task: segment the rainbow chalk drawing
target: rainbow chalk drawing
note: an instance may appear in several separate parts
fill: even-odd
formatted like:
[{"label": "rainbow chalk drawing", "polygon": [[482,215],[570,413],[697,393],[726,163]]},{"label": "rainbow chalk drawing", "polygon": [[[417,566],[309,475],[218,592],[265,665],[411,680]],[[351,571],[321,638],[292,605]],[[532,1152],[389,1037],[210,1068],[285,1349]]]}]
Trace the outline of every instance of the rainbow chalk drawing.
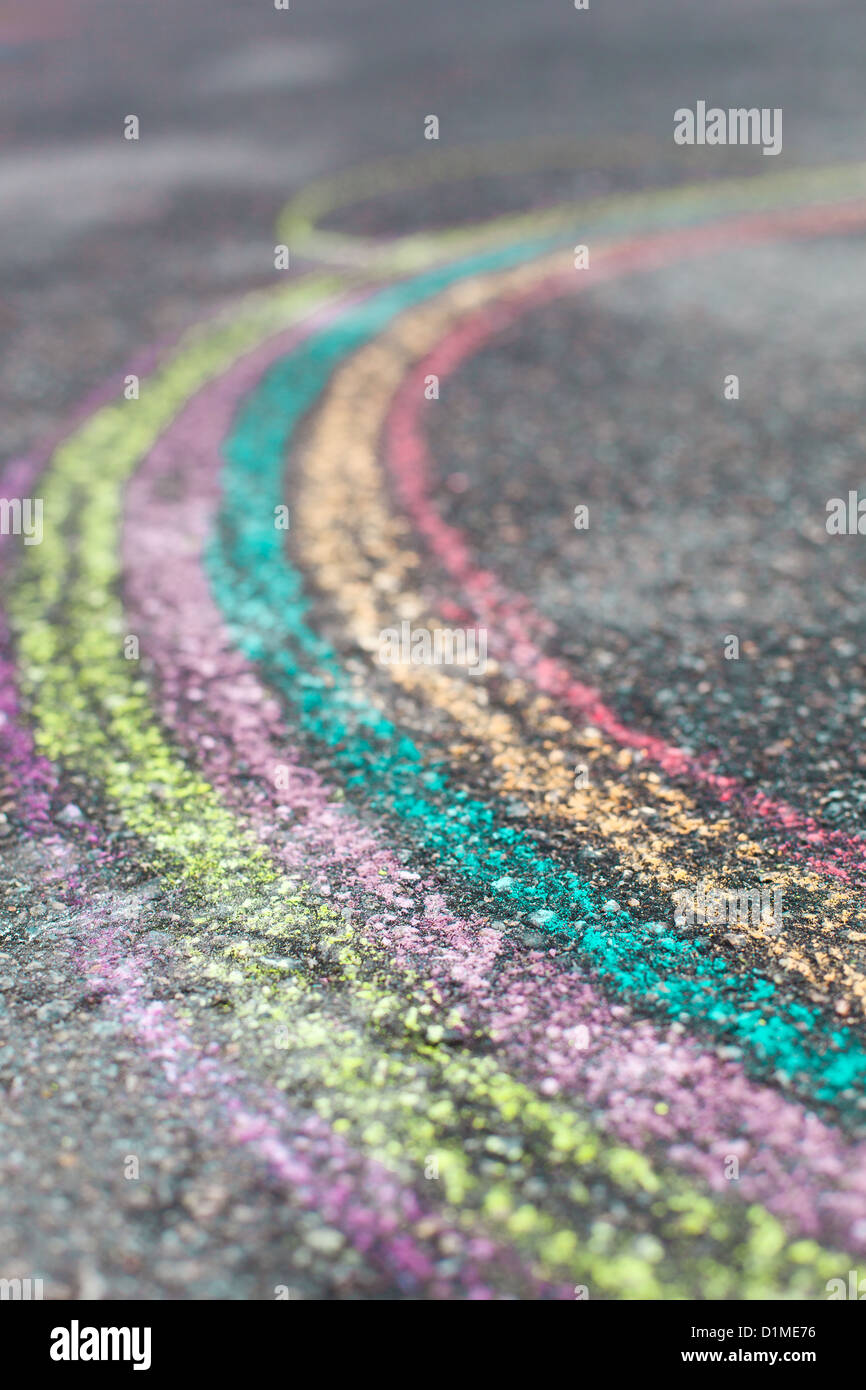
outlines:
[{"label": "rainbow chalk drawing", "polygon": [[[574,150],[559,147],[470,152],[382,166],[304,189],[282,212],[277,234],[322,268],[251,295],[134,364],[143,386],[133,409],[111,389],[93,395],[43,455],[14,463],[0,483],[3,496],[22,495],[38,481],[46,518],[43,544],[18,550],[0,536],[6,610],[0,616],[0,742],[20,828],[33,840],[43,882],[85,915],[79,969],[151,1065],[156,1090],[194,1096],[212,1141],[252,1156],[291,1210],[318,1212],[392,1294],[434,1298],[569,1298],[580,1284],[595,1298],[815,1298],[866,1244],[866,1153],[857,1128],[866,1069],[866,976],[832,937],[808,957],[784,934],[755,938],[747,961],[629,907],[603,902],[575,852],[587,832],[662,892],[723,841],[718,819],[700,811],[708,796],[738,829],[741,863],[777,873],[821,918],[855,925],[862,910],[866,841],[825,826],[618,716],[609,697],[558,656],[552,625],[474,558],[467,539],[437,508],[437,464],[424,438],[424,380],[447,376],[528,310],[622,275],[652,275],[687,257],[706,264],[725,248],[866,228],[866,165],[627,192],[473,225],[380,240],[320,228],[319,221],[360,199],[477,174],[573,166]],[[170,950],[231,1000],[231,1021],[205,1038],[192,1012],[149,999],[140,961],[119,926],[132,907],[116,888],[123,853],[142,853],[181,912]],[[376,635],[409,615],[436,631],[457,611],[487,631],[494,668],[469,682],[449,668],[382,667]],[[639,754],[656,778],[641,794],[659,813],[652,842],[621,829],[632,792],[609,771],[582,797],[530,737],[554,730],[571,756]],[[55,817],[66,775],[87,779],[91,801],[73,836]],[[501,772],[501,795],[468,790],[465,761],[473,750]],[[844,1019],[797,991],[829,982],[845,1001]],[[577,232],[593,245],[592,270],[576,276],[571,255]],[[135,848],[124,851],[105,829],[119,816]],[[124,659],[125,633],[138,636],[141,664]],[[504,806],[518,794],[532,827]],[[274,525],[281,505],[290,507],[291,529]],[[557,830],[546,848],[531,827]],[[624,150],[594,158],[629,165]]]}]

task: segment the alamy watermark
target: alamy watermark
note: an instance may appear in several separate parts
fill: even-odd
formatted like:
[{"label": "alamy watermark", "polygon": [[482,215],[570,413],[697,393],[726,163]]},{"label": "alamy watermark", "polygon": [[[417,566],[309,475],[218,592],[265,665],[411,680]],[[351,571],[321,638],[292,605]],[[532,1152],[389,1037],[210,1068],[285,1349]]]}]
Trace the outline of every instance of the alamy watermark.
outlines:
[{"label": "alamy watermark", "polygon": [[763,154],[769,156],[778,155],[782,149],[782,108],[707,108],[706,101],[696,102],[696,109],[680,108],[674,112],[674,142],[679,145],[761,145]]},{"label": "alamy watermark", "polygon": [[723,890],[701,883],[695,890],[681,889],[671,894],[675,910],[675,926],[693,926],[751,925],[757,928],[772,928],[781,926],[783,889],[740,888]]},{"label": "alamy watermark", "polygon": [[54,1361],[120,1361],[131,1362],[133,1371],[148,1370],[151,1365],[152,1328],[148,1327],[112,1326],[81,1326],[77,1319],[73,1319],[69,1327],[57,1326],[51,1332],[50,1358]]},{"label": "alamy watermark", "polygon": [[829,535],[866,535],[866,497],[861,498],[857,490],[848,490],[847,498],[830,498],[826,504],[827,514],[825,528]]},{"label": "alamy watermark", "polygon": [[41,498],[34,499],[0,498],[0,535],[24,535],[24,545],[41,544],[43,537],[43,502]]},{"label": "alamy watermark", "polygon": [[449,665],[463,667],[472,675],[483,675],[487,669],[487,629],[453,629],[443,628],[429,629],[421,627],[414,628],[404,619],[399,630],[392,628],[380,630],[378,656],[379,663],[385,665]]},{"label": "alamy watermark", "polygon": [[42,1278],[7,1278],[0,1278],[0,1301],[39,1301],[44,1299],[44,1286]]},{"label": "alamy watermark", "polygon": [[828,1280],[825,1286],[829,1301],[845,1300],[862,1301],[866,1300],[866,1279],[860,1279],[859,1270],[848,1270],[847,1287],[843,1277],[838,1277]]}]

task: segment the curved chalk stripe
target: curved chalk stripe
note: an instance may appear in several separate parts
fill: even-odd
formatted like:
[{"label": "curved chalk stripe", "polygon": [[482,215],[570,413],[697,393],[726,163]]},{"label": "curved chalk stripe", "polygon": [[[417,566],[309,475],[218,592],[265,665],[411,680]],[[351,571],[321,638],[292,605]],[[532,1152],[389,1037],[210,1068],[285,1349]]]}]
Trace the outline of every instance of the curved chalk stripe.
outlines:
[{"label": "curved chalk stripe", "polygon": [[616,198],[597,198],[536,208],[532,212],[497,216],[476,223],[387,238],[365,237],[321,227],[321,219],[334,211],[360,201],[398,191],[485,176],[568,169],[578,170],[596,167],[634,168],[640,160],[658,152],[658,146],[632,139],[600,142],[575,142],[572,137],[543,138],[441,151],[425,150],[423,155],[384,160],[306,184],[282,209],[277,220],[277,235],[297,252],[310,259],[398,274],[418,269],[487,244],[538,235],[540,229],[554,231],[571,226],[586,208],[618,203]]},{"label": "curved chalk stripe", "polygon": [[[140,971],[104,915],[86,907],[104,885],[99,870],[112,860],[104,851],[84,865],[73,846],[44,877],[53,895],[62,890],[76,908],[94,916],[93,928],[77,951],[81,972],[164,1072],[168,1090],[195,1096],[199,1102],[217,1098],[224,1109],[221,1132],[228,1144],[249,1148],[309,1211],[313,1209],[345,1234],[352,1244],[402,1288],[421,1291],[433,1297],[459,1296],[489,1298],[498,1283],[497,1268],[511,1272],[516,1286],[533,1286],[510,1252],[481,1236],[469,1237],[428,1208],[385,1166],[356,1152],[315,1114],[301,1115],[289,1111],[279,1094],[251,1094],[250,1079],[211,1060],[202,1061],[193,1042],[163,1005],[147,999]],[[58,781],[52,763],[37,754],[18,708],[13,663],[0,655],[0,754],[27,816],[35,816],[38,829],[45,825]],[[16,461],[3,472],[0,496],[28,496],[51,451]],[[464,1263],[452,1278],[437,1271],[440,1241],[447,1250],[464,1249]],[[11,536],[0,534],[0,578],[11,570]],[[103,840],[98,826],[81,821],[77,832],[94,848]],[[91,409],[117,393],[112,382],[90,396],[83,409]],[[535,1292],[565,1297],[567,1292],[534,1281]],[[393,1210],[399,1210],[409,1228],[394,1233]],[[153,365],[153,356],[133,364],[141,375]],[[0,643],[9,635],[0,609]],[[40,789],[34,813],[32,786]],[[425,1234],[416,1237],[411,1227],[419,1226]],[[369,1208],[357,1206],[369,1194]]]},{"label": "curved chalk stripe", "polygon": [[[250,336],[254,322],[246,320],[208,338],[149,385],[146,409],[136,413],[137,428],[127,440],[123,412],[110,407],[56,453],[48,490],[57,530],[28,564],[14,607],[23,652],[43,664],[23,668],[41,722],[40,740],[64,753],[75,766],[98,772],[132,829],[149,838],[167,873],[174,861],[206,907],[231,901],[233,876],[254,897],[241,904],[248,931],[256,933],[299,921],[317,905],[308,893],[269,902],[264,890],[274,873],[214,800],[208,786],[175,760],[149,716],[139,682],[133,682],[116,647],[123,624],[113,594],[116,565],[112,548],[118,482],[135,462],[142,440],[164,419],[181,381],[206,381],[230,344],[236,352]],[[590,1127],[561,1107],[540,1099],[484,1059],[419,1040],[416,1048],[441,1076],[440,1099],[420,1115],[410,1088],[417,1068],[403,1080],[399,1060],[389,1053],[384,1090],[378,1051],[364,1048],[354,1023],[324,1030],[310,1010],[313,994],[299,980],[284,984],[274,1018],[286,1017],[305,1050],[316,1050],[316,1075],[326,1088],[316,1105],[387,1154],[407,1143],[438,1154],[452,1202],[480,1192],[461,1149],[439,1141],[438,1126],[456,1131],[468,1101],[476,1129],[484,1111],[498,1112],[497,1128],[518,1116],[522,1132],[567,1164],[579,1163],[625,1198],[642,1190],[656,1194],[652,1210],[667,1246],[641,1252],[632,1232],[618,1231],[605,1252],[584,1245],[546,1213],[517,1200],[510,1184],[502,1179],[483,1196],[482,1214],[548,1268],[590,1278],[601,1289],[644,1297],[683,1296],[700,1281],[715,1292],[763,1298],[770,1288],[807,1293],[840,1259],[805,1241],[786,1246],[783,1228],[759,1207],[726,1211],[672,1176],[662,1192],[660,1180],[643,1157],[623,1147],[604,1149]],[[360,966],[357,953],[345,948],[338,954],[345,994],[373,1020],[400,1013],[401,1003],[364,981],[353,984]],[[743,1269],[704,1255],[696,1265],[691,1237],[698,1232],[743,1251]],[[64,589],[62,526],[77,504],[81,542],[71,583]],[[50,622],[43,617],[46,586],[61,592]],[[569,1189],[570,1201],[590,1211],[590,1192],[581,1186]],[[249,1023],[261,1022],[271,1007],[259,1005]],[[405,1016],[404,1030],[415,1031],[414,1008]],[[82,504],[79,489],[86,479],[91,489]],[[65,643],[71,645],[73,667],[66,667]],[[129,760],[115,765],[118,750]],[[91,482],[97,458],[103,465]]]},{"label": "curved chalk stripe", "polygon": [[[313,589],[331,597],[343,626],[343,639],[369,655],[378,651],[382,631],[397,631],[408,613],[418,622],[427,605],[410,578],[419,562],[402,516],[393,515],[376,455],[387,408],[409,361],[422,357],[468,305],[488,304],[546,276],[545,262],[467,282],[405,314],[337,369],[301,451],[295,508],[295,550]],[[678,787],[667,787],[657,803],[667,817],[654,820],[652,838],[617,829],[624,795],[617,779],[594,779],[591,793],[573,798],[567,754],[559,747],[562,763],[552,764],[548,752],[526,744],[519,723],[480,671],[469,681],[434,665],[415,666],[397,662],[381,669],[420,705],[416,726],[430,707],[446,713],[462,746],[467,743],[496,770],[498,782],[490,798],[518,797],[528,818],[568,825],[573,836],[591,827],[621,865],[639,871],[664,893],[703,876],[708,849],[743,858],[753,874],[770,866],[761,845],[744,834],[730,844],[730,818],[717,825],[701,814]],[[787,973],[839,991],[862,1008],[866,978],[824,934],[819,939],[820,965],[805,954],[785,927],[771,939],[750,923],[742,928],[757,948],[756,970],[783,962]],[[774,887],[809,891],[823,919],[835,913],[837,931],[853,923],[855,889],[828,888],[815,873],[772,863]],[[547,702],[543,697],[521,711],[530,730],[546,718],[535,707]],[[599,255],[604,276],[615,273],[621,262],[615,251]],[[442,624],[426,616],[425,623],[434,628]],[[675,804],[681,814],[668,819]]]},{"label": "curved chalk stripe", "polygon": [[633,143],[578,146],[557,139],[456,149],[383,161],[308,184],[282,209],[277,221],[277,236],[295,251],[311,259],[367,268],[370,272],[397,275],[416,272],[445,260],[548,231],[560,237],[581,236],[588,222],[597,236],[632,232],[637,217],[647,231],[670,225],[689,225],[708,217],[713,220],[748,208],[776,208],[790,192],[794,207],[835,194],[841,197],[866,192],[866,164],[859,162],[820,168],[805,167],[767,175],[687,183],[591,198],[461,226],[391,238],[362,237],[323,228],[320,220],[332,212],[371,197],[411,187],[425,187],[450,180],[551,168],[586,166],[612,157],[616,168],[633,164]]},{"label": "curved chalk stripe", "polygon": [[[249,1152],[275,1177],[297,1208],[316,1213],[319,1219],[343,1234],[352,1247],[404,1292],[435,1298],[495,1299],[502,1288],[525,1289],[536,1296],[566,1298],[571,1291],[532,1279],[510,1250],[482,1234],[461,1230],[424,1203],[389,1168],[354,1149],[318,1115],[289,1106],[278,1092],[252,1083],[250,1077],[202,1050],[194,1035],[182,1026],[165,1003],[151,998],[140,968],[104,915],[97,914],[91,934],[77,954],[82,975],[90,990],[101,995],[104,1016],[113,1016],[134,1036],[152,1063],[162,1070],[168,1095],[193,1099],[199,1116],[203,1106],[215,1113],[204,1125],[217,1141]],[[462,1261],[454,1273],[442,1274],[442,1259],[459,1249]]]},{"label": "curved chalk stripe", "polygon": [[[814,1116],[748,1079],[734,1063],[720,1063],[690,1039],[662,1035],[649,1024],[616,1019],[611,1006],[575,975],[561,972],[542,951],[533,951],[524,965],[501,961],[503,937],[483,920],[459,921],[421,884],[401,878],[403,867],[368,829],[335,803],[317,773],[296,763],[291,734],[251,667],[229,644],[199,566],[198,555],[218,505],[219,446],[239,402],[287,344],[282,338],[270,341],[192,399],[158,441],[130,482],[126,499],[123,550],[127,614],[155,666],[161,715],[229,805],[237,809],[288,870],[353,885],[339,900],[356,908],[365,893],[381,897],[385,919],[369,919],[360,933],[385,948],[399,970],[418,969],[458,1008],[466,1031],[493,1036],[507,1066],[546,1094],[581,1097],[603,1113],[604,1127],[622,1143],[663,1145],[667,1156],[721,1192],[725,1189],[724,1157],[732,1152],[744,1161],[736,1195],[759,1202],[805,1235],[825,1237],[852,1249],[866,1249],[866,1229],[858,1231],[866,1197],[866,1145],[849,1146]],[[183,459],[184,493],[179,499],[165,489]],[[291,769],[288,787],[275,789],[272,769],[282,763]],[[586,1047],[575,1047],[576,1028],[587,1028]],[[232,775],[238,758],[249,770],[244,780]],[[279,807],[295,816],[284,830]]]},{"label": "curved chalk stripe", "polygon": [[[445,569],[460,583],[477,620],[487,628],[494,650],[524,677],[625,748],[642,751],[670,776],[691,778],[715,791],[723,803],[733,803],[744,813],[792,834],[800,854],[815,871],[849,879],[854,871],[866,872],[866,846],[860,836],[829,829],[789,805],[744,787],[735,777],[713,773],[701,760],[651,734],[626,726],[604,701],[600,692],[577,681],[565,663],[545,656],[527,635],[527,627],[546,625],[522,596],[512,595],[492,573],[475,566],[463,535],[440,517],[430,497],[431,462],[420,427],[424,380],[431,372],[444,379],[491,338],[523,314],[563,292],[562,278],[554,277],[534,290],[467,318],[412,370],[396,395],[387,430],[388,457],[397,482],[398,493],[413,522]],[[800,223],[801,234],[832,233],[840,224],[860,226],[866,217],[862,209],[834,220],[832,213],[821,209],[818,221]]]},{"label": "curved chalk stripe", "polygon": [[[281,367],[274,368],[242,412],[226,448],[225,495],[220,531],[209,554],[214,590],[244,652],[262,665],[267,678],[300,708],[302,726],[329,747],[349,786],[362,782],[371,802],[424,833],[450,868],[490,887],[507,875],[513,884],[499,890],[530,914],[542,910],[552,914],[547,925],[573,934],[609,986],[632,997],[655,993],[665,998],[664,1013],[694,1021],[719,1036],[732,1036],[751,1050],[751,1063],[796,1074],[818,1099],[838,1101],[866,1075],[866,1054],[850,1029],[833,1029],[823,1040],[833,1051],[824,1055],[804,1043],[802,1029],[814,1036],[821,1023],[817,1012],[798,1003],[774,1005],[775,986],[749,970],[734,974],[689,943],[643,931],[622,911],[606,931],[596,926],[570,927],[574,917],[597,913],[600,905],[578,876],[537,855],[516,830],[498,827],[489,806],[453,795],[455,815],[443,815],[428,797],[448,785],[443,764],[424,765],[420,750],[352,689],[326,643],[307,628],[300,579],[282,556],[279,533],[266,520],[281,501],[282,455],[294,429],[345,355],[373,337],[402,309],[431,297],[462,277],[500,269],[537,251],[525,246],[458,263],[379,292],[330,331],[314,336]],[[293,647],[320,665],[322,676],[301,675]],[[702,973],[696,979],[677,978],[686,963]],[[713,241],[729,234],[729,227],[710,231]]]}]

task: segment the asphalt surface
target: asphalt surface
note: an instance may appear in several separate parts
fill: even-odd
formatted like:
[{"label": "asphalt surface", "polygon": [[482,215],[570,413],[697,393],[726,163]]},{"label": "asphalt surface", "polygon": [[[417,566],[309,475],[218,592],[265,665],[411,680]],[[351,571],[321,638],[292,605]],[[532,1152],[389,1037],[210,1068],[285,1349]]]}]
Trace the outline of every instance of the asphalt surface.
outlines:
[{"label": "asphalt surface", "polygon": [[[2,538],[0,838],[0,1278],[41,1278],[51,1299],[502,1298],[823,1297],[866,1250],[864,738],[862,537],[827,534],[826,502],[863,485],[866,256],[860,212],[866,12],[855,3],[603,4],[319,0],[277,13],[265,3],[13,3],[0,7],[0,435],[4,496],[45,498],[44,545]],[[784,153],[674,147],[673,110],[697,101],[784,109]],[[378,631],[404,622],[490,630],[488,671],[390,670],[375,659]],[[784,885],[784,917],[752,930],[675,925],[670,892],[707,878],[728,888]],[[282,209],[316,180],[369,167],[291,241],[288,275],[273,270]],[[613,266],[579,293],[544,289],[583,238]],[[331,278],[282,318],[243,325],[317,271]],[[129,371],[141,376],[140,414],[108,418]],[[383,252],[421,232],[430,242],[412,266]],[[482,221],[495,228],[489,243],[436,238]],[[428,166],[464,149],[467,167],[431,182]],[[211,363],[188,329],[230,334]],[[549,208],[581,205],[536,249]],[[159,396],[175,354],[187,353],[175,395]],[[273,531],[274,498],[291,505],[288,534]],[[460,356],[461,315],[473,315],[477,342]],[[442,376],[439,400],[422,400],[426,369]],[[119,654],[127,633],[141,640],[134,669]],[[808,180],[848,165],[820,195]],[[127,114],[140,116],[140,140],[122,139]],[[726,373],[739,375],[740,400],[724,399]],[[439,115],[440,141],[423,140],[428,114]]]}]

